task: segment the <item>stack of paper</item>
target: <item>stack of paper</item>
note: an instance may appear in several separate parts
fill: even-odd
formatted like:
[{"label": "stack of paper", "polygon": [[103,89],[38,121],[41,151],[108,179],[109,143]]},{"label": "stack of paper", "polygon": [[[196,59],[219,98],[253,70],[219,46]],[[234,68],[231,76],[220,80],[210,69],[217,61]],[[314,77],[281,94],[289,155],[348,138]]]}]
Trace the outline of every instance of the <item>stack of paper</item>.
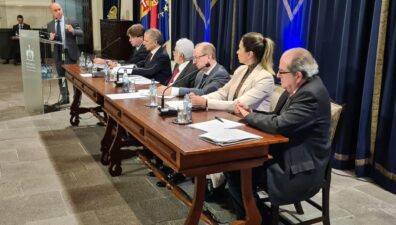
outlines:
[{"label": "stack of paper", "polygon": [[239,143],[246,141],[253,140],[257,140],[262,138],[262,137],[239,129],[224,129],[220,130],[219,129],[200,135],[200,137],[204,140],[217,145],[224,146]]},{"label": "stack of paper", "polygon": [[196,123],[188,125],[189,126],[193,128],[208,132],[215,130],[222,129],[229,129],[236,128],[244,126],[244,124],[237,122],[221,118],[220,120],[216,119],[199,123]]}]

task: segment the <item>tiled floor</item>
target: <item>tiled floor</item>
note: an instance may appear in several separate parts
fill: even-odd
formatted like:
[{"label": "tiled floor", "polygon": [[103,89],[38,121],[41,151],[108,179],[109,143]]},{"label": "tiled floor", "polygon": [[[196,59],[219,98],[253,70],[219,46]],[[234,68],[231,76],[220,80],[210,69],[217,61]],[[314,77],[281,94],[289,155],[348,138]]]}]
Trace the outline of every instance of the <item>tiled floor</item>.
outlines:
[{"label": "tiled floor", "polygon": [[[105,128],[96,126],[97,119],[88,114],[82,115],[80,127],[71,127],[69,123],[69,112],[67,108],[57,112],[40,115],[33,115],[25,112],[20,67],[12,65],[0,65],[0,224],[36,225],[53,224],[113,224],[174,225],[183,224],[189,209],[174,198],[170,191],[155,186],[156,179],[147,177],[148,170],[135,158],[123,162],[123,176],[113,178],[108,175],[107,168],[101,165],[99,161],[100,153],[99,144]],[[331,194],[331,223],[341,225],[396,224],[396,196],[367,181],[358,180],[347,172],[334,170]],[[207,206],[221,221],[228,222],[235,218],[227,205],[208,204]],[[49,103],[57,102],[57,83],[53,80]],[[192,189],[190,181],[181,184],[189,193]],[[48,98],[49,82],[45,80],[44,97]],[[307,217],[315,215],[315,211],[305,207]],[[92,105],[89,99],[83,98],[83,105]]]}]

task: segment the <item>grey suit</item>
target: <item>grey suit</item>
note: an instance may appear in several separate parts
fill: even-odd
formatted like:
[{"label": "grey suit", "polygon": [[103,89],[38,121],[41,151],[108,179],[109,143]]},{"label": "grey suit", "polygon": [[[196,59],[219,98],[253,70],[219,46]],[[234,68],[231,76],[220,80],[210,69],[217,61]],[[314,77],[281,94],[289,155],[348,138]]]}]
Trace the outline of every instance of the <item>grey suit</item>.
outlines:
[{"label": "grey suit", "polygon": [[[271,202],[278,205],[288,204],[302,200],[312,196],[318,192],[322,184],[327,163],[328,163],[330,152],[329,130],[330,124],[330,102],[328,93],[319,76],[315,76],[300,87],[295,94],[288,99],[283,95],[278,102],[276,109],[273,113],[252,112],[245,119],[249,124],[266,132],[272,133],[281,134],[289,138],[289,142],[282,144],[272,145],[270,149],[270,153],[273,157],[269,164],[262,168],[256,168],[253,183],[264,183],[267,189],[269,196]],[[229,176],[230,191],[232,194],[238,212],[238,203],[241,207],[241,202],[237,202],[239,192],[238,187],[239,178],[231,173]]]},{"label": "grey suit", "polygon": [[[210,73],[209,75],[205,75],[203,71],[198,72],[195,79],[194,86],[193,88],[180,88],[179,91],[179,96],[182,96],[191,92],[195,93],[197,95],[202,95],[210,93],[215,91],[223,86],[230,80],[230,76],[229,74],[224,67],[217,63]],[[205,79],[204,76],[208,76]]]},{"label": "grey suit", "polygon": [[[75,64],[79,58],[80,52],[78,48],[76,38],[77,36],[82,37],[83,33],[79,25],[76,21],[69,20],[68,18],[64,17],[64,24],[72,25],[74,29],[74,33],[69,32],[65,30],[65,35],[64,46],[59,45],[55,45],[54,48],[53,57],[56,63],[56,69],[59,77],[65,77],[65,71],[62,66],[62,64]],[[68,102],[69,100],[69,95],[67,82],[64,78],[59,80],[59,86],[62,97],[61,101]],[[54,19],[47,24],[47,28],[49,33],[56,33],[56,24]],[[63,51],[64,53],[64,62],[60,54],[58,53]],[[64,51],[63,50],[64,47]]]}]

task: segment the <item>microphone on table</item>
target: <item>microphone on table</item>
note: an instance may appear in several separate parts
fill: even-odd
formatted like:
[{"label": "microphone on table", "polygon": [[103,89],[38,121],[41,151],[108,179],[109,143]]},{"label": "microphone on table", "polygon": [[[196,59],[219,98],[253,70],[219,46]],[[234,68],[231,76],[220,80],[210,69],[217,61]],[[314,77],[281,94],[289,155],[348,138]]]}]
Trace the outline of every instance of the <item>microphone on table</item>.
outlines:
[{"label": "microphone on table", "polygon": [[116,43],[121,40],[121,37],[118,37],[118,38],[112,41],[108,44],[102,49],[101,48],[101,53],[103,57],[103,52]]},{"label": "microphone on table", "polygon": [[[173,86],[174,83],[171,83],[173,84],[167,86],[162,93],[161,98],[161,106],[157,108],[159,109],[160,115],[177,115],[177,110],[173,109],[171,109],[168,107],[165,108],[165,99],[164,95],[167,89],[168,89]],[[183,80],[200,70],[206,67],[209,67],[210,65],[211,64],[207,63],[205,65],[200,68],[197,69],[184,76],[183,78],[179,79],[179,81]]]}]

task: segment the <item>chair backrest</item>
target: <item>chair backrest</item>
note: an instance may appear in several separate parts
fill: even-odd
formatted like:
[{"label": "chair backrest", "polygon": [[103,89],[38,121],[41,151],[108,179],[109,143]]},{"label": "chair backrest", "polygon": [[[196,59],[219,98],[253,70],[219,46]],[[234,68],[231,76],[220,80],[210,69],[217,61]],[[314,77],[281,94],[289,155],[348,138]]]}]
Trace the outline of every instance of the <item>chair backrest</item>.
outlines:
[{"label": "chair backrest", "polygon": [[270,112],[274,111],[275,108],[277,104],[280,97],[285,90],[284,88],[283,88],[279,85],[275,85],[274,88],[270,104]]},{"label": "chair backrest", "polygon": [[336,134],[336,131],[338,131],[339,123],[344,106],[338,104],[334,102],[331,102],[331,116],[330,131],[329,129],[330,135],[329,133],[330,142],[332,143],[332,147],[333,145],[334,138]]}]

